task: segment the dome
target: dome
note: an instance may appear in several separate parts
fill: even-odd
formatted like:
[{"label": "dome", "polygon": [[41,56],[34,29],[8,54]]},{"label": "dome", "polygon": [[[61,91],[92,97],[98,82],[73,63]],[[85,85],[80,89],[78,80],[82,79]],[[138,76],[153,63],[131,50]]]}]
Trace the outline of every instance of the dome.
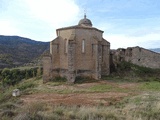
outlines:
[{"label": "dome", "polygon": [[92,28],[92,24],[91,20],[87,19],[86,16],[87,15],[84,15],[84,19],[81,19],[78,24],[79,25],[91,26]]}]

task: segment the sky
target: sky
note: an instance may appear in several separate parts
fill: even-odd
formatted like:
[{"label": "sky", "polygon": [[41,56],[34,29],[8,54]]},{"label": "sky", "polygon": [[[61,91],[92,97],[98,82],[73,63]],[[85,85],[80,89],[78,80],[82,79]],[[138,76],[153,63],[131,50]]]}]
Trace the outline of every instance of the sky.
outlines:
[{"label": "sky", "polygon": [[22,37],[26,37],[34,40],[47,42],[53,40],[56,36],[56,28],[66,27],[70,26],[77,25],[80,19],[84,18],[84,11],[86,12],[87,18],[91,20],[94,28],[95,27],[103,31],[103,38],[111,43],[111,49],[124,48],[138,46],[146,48],[160,48],[160,0],[0,0],[0,35],[17,35]]}]

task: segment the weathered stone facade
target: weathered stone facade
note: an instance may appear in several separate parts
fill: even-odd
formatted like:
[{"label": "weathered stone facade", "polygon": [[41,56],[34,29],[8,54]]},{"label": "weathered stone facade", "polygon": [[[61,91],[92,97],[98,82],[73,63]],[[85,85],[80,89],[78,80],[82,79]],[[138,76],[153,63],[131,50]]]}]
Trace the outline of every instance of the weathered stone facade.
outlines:
[{"label": "weathered stone facade", "polygon": [[50,55],[44,56],[43,59],[43,78],[44,82],[46,82],[53,78],[57,76],[66,77],[69,83],[70,82],[74,82],[76,77],[79,76],[90,77],[96,79],[100,79],[102,74],[107,75],[111,74],[110,73],[110,43],[103,38],[103,31],[93,27],[91,21],[84,16],[84,19],[80,20],[78,25],[69,27],[61,28],[56,30],[57,36],[54,40],[50,42]]},{"label": "weathered stone facade", "polygon": [[160,68],[160,54],[141,47],[137,47],[139,46],[135,47],[128,47],[127,49],[123,49],[121,48],[116,50],[112,50],[111,55],[111,64],[114,64],[116,67],[116,64],[122,62],[120,61],[125,61],[130,62],[137,65],[151,68]]}]

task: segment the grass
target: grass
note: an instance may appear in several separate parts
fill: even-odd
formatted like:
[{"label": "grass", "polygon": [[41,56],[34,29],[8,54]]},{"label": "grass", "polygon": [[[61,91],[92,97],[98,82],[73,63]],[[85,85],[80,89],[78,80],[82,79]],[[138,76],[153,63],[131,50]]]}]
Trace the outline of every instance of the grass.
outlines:
[{"label": "grass", "polygon": [[[19,118],[19,116],[21,116],[25,114],[28,114],[24,117],[28,118],[37,119],[58,120],[84,120],[123,120],[127,119],[134,120],[139,119],[148,120],[156,120],[160,119],[159,111],[160,107],[155,107],[159,102],[158,100],[160,97],[160,95],[158,95],[158,99],[156,101],[156,98],[154,102],[152,97],[156,95],[157,94],[149,94],[147,95],[145,94],[134,97],[125,99],[119,105],[119,107],[117,107],[117,104],[106,107],[107,106],[76,106],[56,105],[52,105],[48,103],[35,103],[29,106],[22,106],[24,107],[20,108],[21,112],[19,112],[15,118]],[[143,104],[139,104],[142,102],[143,99]]]},{"label": "grass", "polygon": [[62,105],[58,106],[51,106],[44,103],[37,103],[30,106],[24,106],[22,111],[15,117],[16,119],[25,114],[28,114],[24,117],[26,117],[26,119],[39,119],[46,120],[44,119],[51,120],[76,120],[104,120],[108,119],[113,120],[118,120],[118,116],[117,116],[113,113],[108,111],[108,110],[104,108],[84,106],[81,107],[77,106],[66,106]]},{"label": "grass", "polygon": [[24,70],[34,68],[38,67],[37,68],[42,66],[19,66],[21,67],[10,68],[13,69],[17,69]]},{"label": "grass", "polygon": [[125,92],[129,91],[123,88],[119,88],[118,85],[116,86],[105,84],[98,84],[96,85],[95,85],[87,89],[89,90],[86,91],[91,92],[112,92],[110,91],[115,92]]},{"label": "grass", "polygon": [[5,92],[1,93],[0,96],[0,103],[6,102],[5,101],[10,99],[12,96],[11,96],[13,88],[8,88],[10,89],[6,89]]},{"label": "grass", "polygon": [[153,91],[160,91],[160,82],[153,81],[151,82],[145,82],[140,85],[140,89],[142,90]]}]

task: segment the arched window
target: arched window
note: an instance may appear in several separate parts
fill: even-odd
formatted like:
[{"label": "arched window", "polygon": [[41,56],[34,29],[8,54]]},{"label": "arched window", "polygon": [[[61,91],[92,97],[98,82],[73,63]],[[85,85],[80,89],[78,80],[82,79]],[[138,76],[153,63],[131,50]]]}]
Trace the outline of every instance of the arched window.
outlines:
[{"label": "arched window", "polygon": [[85,40],[83,38],[82,43],[82,53],[86,52],[85,51]]}]

